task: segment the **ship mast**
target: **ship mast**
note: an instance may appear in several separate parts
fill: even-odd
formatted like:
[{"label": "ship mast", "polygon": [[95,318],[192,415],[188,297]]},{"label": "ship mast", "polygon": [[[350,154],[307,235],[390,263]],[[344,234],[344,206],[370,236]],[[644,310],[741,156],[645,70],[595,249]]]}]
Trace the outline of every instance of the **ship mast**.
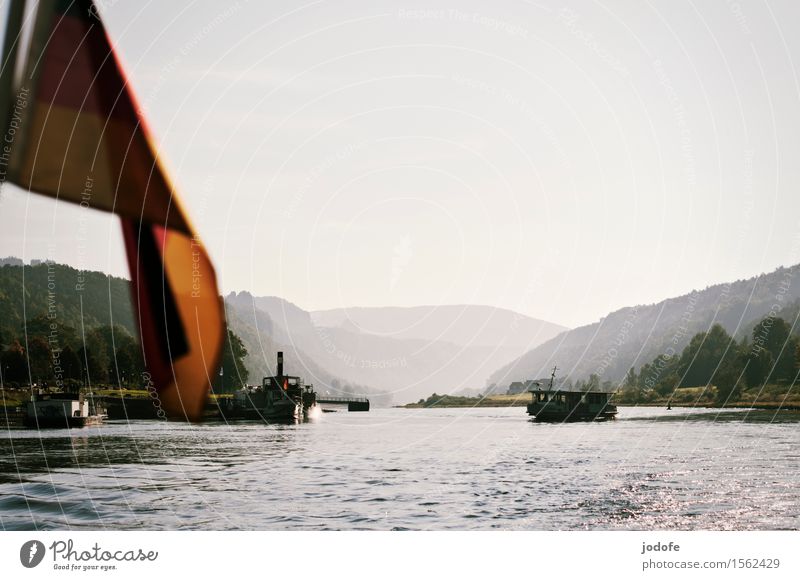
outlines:
[{"label": "ship mast", "polygon": [[554,378],[557,370],[559,368],[556,366],[554,366],[551,376],[549,384],[548,392],[552,390],[554,382]]}]

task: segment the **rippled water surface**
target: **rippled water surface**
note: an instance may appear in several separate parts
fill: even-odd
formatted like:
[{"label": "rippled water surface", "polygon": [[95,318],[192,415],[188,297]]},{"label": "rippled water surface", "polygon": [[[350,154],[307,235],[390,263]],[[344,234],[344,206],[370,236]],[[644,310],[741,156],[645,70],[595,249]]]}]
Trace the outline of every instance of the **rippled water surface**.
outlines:
[{"label": "rippled water surface", "polygon": [[376,529],[800,529],[800,413],[761,411],[720,413],[714,410],[622,408],[616,422],[554,425],[531,423],[522,408],[488,409],[379,409],[366,413],[329,412],[315,422],[289,426],[220,423],[195,426],[154,421],[120,422],[72,431],[0,431],[0,529]]}]

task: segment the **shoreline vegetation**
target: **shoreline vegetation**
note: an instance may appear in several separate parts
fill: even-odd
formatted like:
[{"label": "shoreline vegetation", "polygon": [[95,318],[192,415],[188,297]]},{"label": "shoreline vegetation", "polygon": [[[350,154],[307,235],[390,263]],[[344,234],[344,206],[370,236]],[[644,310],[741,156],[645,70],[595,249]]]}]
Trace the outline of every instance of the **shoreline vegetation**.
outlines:
[{"label": "shoreline vegetation", "polygon": [[[150,391],[142,389],[120,389],[109,386],[105,386],[89,391],[93,397],[105,399],[136,399],[143,400],[151,398]],[[4,407],[9,408],[24,406],[31,398],[31,387],[26,388],[12,389],[0,389],[0,408]],[[232,398],[234,394],[226,393],[220,394],[212,393],[209,396],[209,403],[214,404],[218,401]],[[57,394],[63,391],[47,388],[49,389],[41,389],[47,394]]]},{"label": "shoreline vegetation", "polygon": [[[760,393],[745,391],[739,400],[721,404],[718,400],[715,387],[680,388],[672,397],[660,397],[638,402],[629,402],[616,396],[611,399],[612,403],[622,406],[661,407],[672,407],[695,408],[745,409],[749,408],[762,409],[800,410],[800,395],[780,385],[770,385],[763,388]],[[433,394],[426,399],[404,405],[399,405],[398,408],[460,408],[483,407],[491,408],[506,407],[524,407],[531,402],[530,392],[511,395],[491,395],[483,397],[470,397]]]},{"label": "shoreline vegetation", "polygon": [[[800,410],[800,396],[775,399],[771,397],[747,399],[727,403],[723,405],[717,402],[714,396],[696,396],[696,391],[709,390],[700,387],[680,389],[687,392],[681,393],[680,397],[671,399],[661,398],[639,403],[622,402],[611,398],[612,403],[622,406],[639,407],[665,407],[669,405],[674,408],[760,409],[767,410],[789,410],[796,411]],[[526,407],[531,401],[530,393],[523,393],[518,395],[492,395],[485,397],[469,397],[442,395],[433,395],[427,399],[412,403],[397,406],[396,408],[414,409],[433,408],[470,408],[479,407],[483,408]]]},{"label": "shoreline vegetation", "polygon": [[[621,382],[601,381],[599,374],[591,374],[587,380],[574,383],[569,380],[555,385],[556,389],[581,392],[613,392],[611,403],[624,406],[744,408],[800,410],[800,341],[795,328],[773,311],[753,327],[751,335],[737,341],[719,324],[715,324],[706,332],[697,333],[680,353],[671,348],[648,363],[643,364],[638,371],[632,366]],[[407,404],[403,408],[525,406],[531,398],[528,392],[500,394],[488,392],[480,396],[470,397],[434,394],[415,403]],[[800,319],[800,304],[793,304],[790,320]]]},{"label": "shoreline vegetation", "polygon": [[[107,397],[147,398],[148,394],[141,345],[134,335],[132,311],[121,295],[127,292],[124,281],[97,274],[90,294],[79,296],[67,286],[57,300],[46,292],[31,293],[25,309],[2,297],[11,295],[22,279],[22,267],[3,266],[0,288],[0,407],[14,407],[29,399],[34,390],[52,393],[84,391]],[[612,401],[615,405],[732,408],[800,409],[800,299],[790,303],[780,292],[770,313],[756,323],[744,326],[732,337],[721,324],[714,324],[685,343],[689,329],[678,325],[675,336],[659,348],[663,353],[620,376],[614,373],[615,381],[603,380],[604,368],[598,366],[590,376],[569,376],[555,381],[555,388],[568,391],[613,393]],[[401,408],[526,406],[532,397],[517,380],[507,394],[498,393],[494,384],[479,396],[433,395]],[[213,377],[214,394],[231,393],[247,383],[249,374],[245,362],[248,352],[241,338],[229,330],[223,351],[221,375]],[[49,288],[59,268],[68,273],[78,272],[52,263],[26,267],[26,275],[36,287]],[[109,291],[115,298],[114,318],[98,306],[108,300]]]}]

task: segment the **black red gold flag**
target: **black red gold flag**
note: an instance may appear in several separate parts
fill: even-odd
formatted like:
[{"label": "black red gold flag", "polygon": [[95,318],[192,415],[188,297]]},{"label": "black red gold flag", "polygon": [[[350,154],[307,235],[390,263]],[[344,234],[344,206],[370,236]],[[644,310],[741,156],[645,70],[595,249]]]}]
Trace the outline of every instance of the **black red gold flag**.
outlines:
[{"label": "black red gold flag", "polygon": [[[37,4],[29,46],[18,60],[9,38],[22,38],[15,29],[14,5],[9,18],[3,79],[5,94],[0,106],[7,106],[6,119],[7,138],[5,179],[31,192],[117,214],[122,221],[123,236],[130,269],[133,296],[145,362],[151,383],[169,416],[201,419],[212,378],[216,375],[225,331],[224,314],[212,263],[190,223],[163,165],[136,99],[94,3],[90,0],[42,0]],[[16,9],[21,15],[20,0],[15,0]]]}]

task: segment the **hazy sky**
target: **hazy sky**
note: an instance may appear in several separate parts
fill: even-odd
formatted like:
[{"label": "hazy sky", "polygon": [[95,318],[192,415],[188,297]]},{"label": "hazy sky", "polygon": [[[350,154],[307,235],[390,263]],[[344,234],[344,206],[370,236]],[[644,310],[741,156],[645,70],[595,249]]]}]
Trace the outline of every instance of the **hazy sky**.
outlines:
[{"label": "hazy sky", "polygon": [[[621,306],[653,302],[714,283],[747,277],[800,261],[800,37],[795,33],[800,11],[795,1],[611,2],[487,2],[140,2],[107,0],[99,5],[189,210],[216,263],[222,289],[283,296],[307,309],[361,306],[472,303],[497,305],[570,326],[588,323]],[[83,267],[126,274],[117,221],[6,187],[0,200],[0,255],[47,256]]]}]

